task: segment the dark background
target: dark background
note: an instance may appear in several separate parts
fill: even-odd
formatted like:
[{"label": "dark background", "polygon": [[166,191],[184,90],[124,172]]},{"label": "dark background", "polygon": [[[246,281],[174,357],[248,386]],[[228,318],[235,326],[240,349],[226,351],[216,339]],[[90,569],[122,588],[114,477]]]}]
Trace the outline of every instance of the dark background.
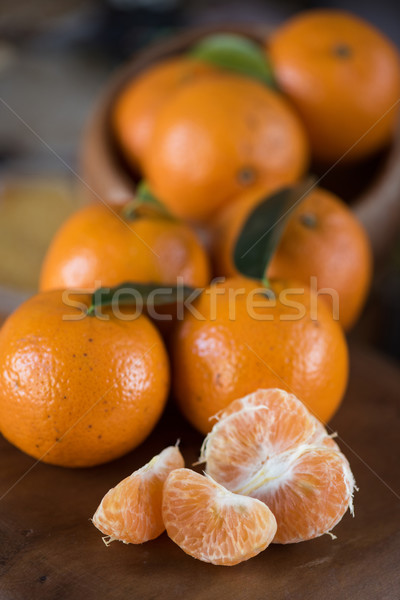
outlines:
[{"label": "dark background", "polygon": [[[170,35],[182,28],[213,23],[264,22],[273,26],[300,10],[323,6],[341,8],[351,11],[375,24],[400,47],[400,3],[387,1],[371,2],[357,0],[330,2],[304,2],[269,0],[237,0],[229,1],[189,0],[110,0],[106,1],[80,0],[0,0],[0,96],[12,110],[0,103],[0,175],[2,181],[11,176],[23,177],[41,175],[74,178],[68,168],[78,169],[78,150],[83,128],[95,100],[113,70],[133,53],[150,42]],[[396,359],[400,359],[400,235],[399,240],[383,264],[377,266],[373,287],[364,315],[352,335],[379,348]],[[23,241],[18,247],[23,256],[28,251]],[[43,220],[52,218],[49,214],[43,214]],[[0,221],[0,247],[2,233]]]}]

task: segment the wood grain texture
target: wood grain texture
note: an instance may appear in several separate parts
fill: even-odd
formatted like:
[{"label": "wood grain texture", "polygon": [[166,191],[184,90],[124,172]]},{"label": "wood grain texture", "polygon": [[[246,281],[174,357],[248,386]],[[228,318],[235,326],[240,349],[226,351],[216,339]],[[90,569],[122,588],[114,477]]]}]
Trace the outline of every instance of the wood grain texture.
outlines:
[{"label": "wood grain texture", "polygon": [[355,519],[347,514],[335,530],[338,539],[334,541],[328,536],[292,546],[272,546],[254,559],[232,568],[217,567],[199,562],[187,556],[164,535],[139,547],[114,543],[107,549],[101,540],[101,535],[89,521],[103,495],[106,491],[164,447],[181,438],[181,447],[188,467],[197,457],[202,438],[184,422],[171,406],[154,433],[140,448],[119,460],[104,466],[90,469],[70,470],[39,464],[0,439],[0,596],[2,600],[39,599],[134,599],[149,600],[153,598],[204,600],[216,599],[253,600],[264,599],[327,600],[339,598],[357,600],[396,600],[400,597],[400,483],[399,479],[400,370],[376,355],[359,348],[353,348],[351,378],[346,400],[331,426],[340,433],[339,443],[349,459],[360,489],[355,498]]}]

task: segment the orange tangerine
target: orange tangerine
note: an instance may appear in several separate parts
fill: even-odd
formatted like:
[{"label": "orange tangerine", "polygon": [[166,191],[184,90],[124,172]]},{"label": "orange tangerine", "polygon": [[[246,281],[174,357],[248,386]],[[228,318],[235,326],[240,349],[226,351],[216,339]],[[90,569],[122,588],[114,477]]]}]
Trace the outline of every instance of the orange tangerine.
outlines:
[{"label": "orange tangerine", "polygon": [[[372,254],[367,233],[353,212],[340,198],[327,190],[318,187],[311,190],[309,194],[293,209],[273,257],[267,268],[266,274],[268,278],[296,279],[309,285],[313,276],[319,290],[330,288],[336,291],[339,301],[339,318],[344,330],[350,329],[358,318],[364,305],[371,284],[372,270]],[[215,275],[228,277],[238,274],[233,258],[234,248],[238,237],[247,219],[260,201],[274,191],[266,188],[259,188],[245,192],[217,213],[211,228],[212,253]],[[321,298],[332,308],[332,297],[328,294],[322,294]],[[265,222],[265,233],[270,229],[272,224]]]},{"label": "orange tangerine", "polygon": [[229,73],[218,73],[202,77],[179,89],[164,105],[158,114],[144,162],[144,173],[154,194],[167,206],[171,213],[186,220],[205,223],[212,217],[215,211],[248,188],[261,185],[277,186],[296,181],[307,169],[309,154],[308,141],[301,122],[291,106],[282,95],[249,78]]},{"label": "orange tangerine", "polygon": [[208,286],[195,301],[175,330],[171,345],[173,364],[173,381],[175,397],[185,417],[201,432],[208,433],[212,425],[210,418],[235,400],[261,388],[280,387],[295,393],[320,420],[327,422],[338,408],[343,397],[348,377],[348,352],[345,338],[339,323],[333,319],[329,308],[309,288],[292,280],[271,280],[267,289],[260,281],[237,277]]},{"label": "orange tangerine", "polygon": [[356,160],[361,159],[378,150],[392,139],[398,118],[398,100],[400,93],[400,61],[398,51],[392,42],[376,28],[360,18],[345,11],[328,9],[318,9],[303,12],[296,15],[277,28],[268,41],[268,50],[279,87],[289,98],[300,114],[307,130],[314,156],[322,162],[332,163],[337,160]]},{"label": "orange tangerine", "polygon": [[180,87],[205,74],[212,73],[217,69],[211,65],[196,59],[181,56],[167,59],[148,68],[137,77],[127,83],[118,96],[112,110],[111,124],[116,137],[127,160],[135,168],[141,163],[145,154],[148,150],[149,143],[157,116],[164,104]]},{"label": "orange tangerine", "polygon": [[122,320],[108,307],[104,309],[104,319],[87,314],[92,301],[89,294],[66,294],[57,290],[37,294],[23,304],[9,317],[0,330],[0,425],[3,436],[20,449],[43,462],[68,467],[88,467],[112,460],[134,449],[150,434],[162,414],[169,391],[169,364],[167,352],[158,331],[146,316],[140,315],[136,320]]},{"label": "orange tangerine", "polygon": [[184,223],[158,216],[140,216],[131,218],[125,215],[124,208],[112,210],[102,205],[89,205],[76,212],[62,226],[55,236],[49,248],[42,267],[40,282],[41,290],[68,288],[78,288],[91,290],[100,286],[113,286],[128,280],[143,283],[153,282],[168,285],[176,283],[178,275],[182,277],[185,284],[201,287],[208,284],[210,277],[208,258],[204,249],[191,229]]}]

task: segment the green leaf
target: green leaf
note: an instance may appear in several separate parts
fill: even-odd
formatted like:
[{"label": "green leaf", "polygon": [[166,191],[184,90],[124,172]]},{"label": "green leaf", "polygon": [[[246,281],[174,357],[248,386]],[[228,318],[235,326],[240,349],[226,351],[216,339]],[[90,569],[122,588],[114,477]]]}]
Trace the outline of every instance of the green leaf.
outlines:
[{"label": "green leaf", "polygon": [[280,240],[293,208],[303,200],[313,188],[314,180],[311,178],[296,185],[282,188],[273,194],[263,199],[259,203],[249,215],[237,239],[233,253],[234,265],[240,273],[248,277],[263,280],[268,266]]},{"label": "green leaf", "polygon": [[268,61],[266,53],[260,47],[260,46],[248,38],[235,34],[222,33],[207,36],[200,41],[189,51],[189,55],[228,70],[234,71],[259,80],[272,88],[276,88],[271,66]]},{"label": "green leaf", "polygon": [[146,217],[163,218],[175,220],[164,204],[153,194],[148,183],[144,180],[141,180],[137,187],[135,197],[124,206],[122,210],[122,215],[125,219],[130,220],[136,219],[142,217]]},{"label": "green leaf", "polygon": [[146,180],[142,179],[138,184],[136,190],[136,197],[144,202],[148,202],[157,204],[161,204],[161,203],[152,192],[149,184]]},{"label": "green leaf", "polygon": [[193,298],[201,292],[201,288],[194,288],[189,286],[176,284],[166,285],[152,282],[148,283],[140,283],[128,281],[120,284],[114,287],[101,287],[94,291],[91,298],[91,304],[86,314],[94,316],[99,311],[98,309],[116,304],[118,306],[136,306],[139,302],[144,308],[152,306],[153,307],[182,303],[193,294]]}]

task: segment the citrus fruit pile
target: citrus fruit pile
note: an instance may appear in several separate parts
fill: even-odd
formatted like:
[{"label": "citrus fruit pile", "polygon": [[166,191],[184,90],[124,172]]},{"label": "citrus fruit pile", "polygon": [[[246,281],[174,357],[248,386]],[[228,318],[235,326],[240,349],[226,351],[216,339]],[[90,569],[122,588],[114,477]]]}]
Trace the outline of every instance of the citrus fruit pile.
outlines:
[{"label": "citrus fruit pile", "polygon": [[117,207],[106,201],[81,208],[61,226],[49,248],[41,270],[40,292],[17,309],[0,329],[0,429],[4,437],[37,460],[65,467],[87,467],[111,461],[136,448],[149,435],[162,415],[170,390],[186,420],[206,436],[201,453],[206,475],[186,469],[178,447],[168,448],[107,493],[92,520],[109,540],[139,543],[156,537],[164,530],[185,552],[210,563],[232,565],[258,554],[270,544],[303,541],[331,531],[352,504],[354,481],[348,462],[324,427],[340,406],[347,386],[349,359],[345,333],[359,318],[371,284],[372,262],[369,239],[349,206],[309,175],[310,164],[322,163],[330,172],[339,161],[358,162],[388,146],[394,133],[400,89],[399,55],[391,43],[373,27],[348,13],[327,10],[302,13],[280,26],[267,41],[226,33],[204,36],[186,51],[147,67],[121,87],[109,113],[109,133],[127,176],[137,183],[136,193]]},{"label": "citrus fruit pile", "polygon": [[218,417],[218,421],[203,443],[201,461],[206,463],[206,474],[202,475],[183,467],[183,459],[177,447],[170,447],[108,492],[101,502],[92,520],[95,526],[105,534],[104,540],[107,545],[114,539],[129,543],[141,543],[160,535],[165,528],[169,537],[188,554],[205,562],[230,566],[249,559],[264,550],[271,542],[285,544],[308,540],[327,533],[339,522],[348,509],[353,512],[352,498],[355,484],[347,459],[319,421],[313,417],[295,396],[278,389],[259,390],[248,396],[234,401]]}]

